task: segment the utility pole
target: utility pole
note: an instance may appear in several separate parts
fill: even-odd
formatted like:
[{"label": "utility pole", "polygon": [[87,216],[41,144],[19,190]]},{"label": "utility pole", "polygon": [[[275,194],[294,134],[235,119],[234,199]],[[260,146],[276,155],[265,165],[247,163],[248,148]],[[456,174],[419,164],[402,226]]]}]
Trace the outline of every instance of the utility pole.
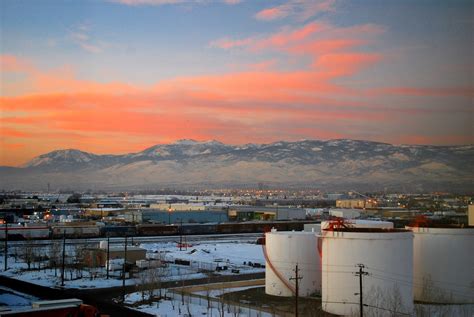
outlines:
[{"label": "utility pole", "polygon": [[295,277],[289,278],[291,280],[295,280],[295,317],[298,317],[298,306],[299,288],[299,280],[303,278],[298,274],[299,272],[298,265],[297,263],[294,271],[295,273]]},{"label": "utility pole", "polygon": [[183,222],[181,218],[180,221],[180,241],[179,245],[180,251],[182,251],[183,241],[182,228]]},{"label": "utility pole", "polygon": [[126,270],[127,252],[127,236],[125,236],[124,256],[123,270],[122,283],[122,301],[124,304],[125,300],[125,279]]},{"label": "utility pole", "polygon": [[5,238],[4,243],[5,243],[4,247],[5,251],[4,258],[4,271],[7,271],[8,267],[7,260],[8,262],[8,225],[6,217],[4,218],[5,226]]},{"label": "utility pole", "polygon": [[65,268],[65,255],[66,249],[65,251],[66,239],[66,231],[64,231],[63,236],[63,242],[62,259],[62,263],[61,280],[61,286],[63,286],[64,288]]},{"label": "utility pole", "polygon": [[106,270],[107,279],[109,279],[109,271],[110,267],[109,269],[110,252],[110,237],[108,233],[107,236],[107,260],[106,264],[107,272]]},{"label": "utility pole", "polygon": [[362,270],[365,268],[364,264],[357,264],[357,265],[359,268],[359,272],[355,272],[355,276],[359,276],[359,285],[360,291],[359,289],[360,301],[360,317],[363,317],[363,287],[362,280],[363,275],[368,275],[369,273]]}]

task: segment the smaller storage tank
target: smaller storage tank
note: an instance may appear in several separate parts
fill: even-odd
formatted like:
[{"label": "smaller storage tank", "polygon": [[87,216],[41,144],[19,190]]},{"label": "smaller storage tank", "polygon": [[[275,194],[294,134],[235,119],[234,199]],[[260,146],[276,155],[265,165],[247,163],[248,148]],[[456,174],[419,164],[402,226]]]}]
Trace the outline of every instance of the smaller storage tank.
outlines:
[{"label": "smaller storage tank", "polygon": [[318,234],[322,233],[321,232],[321,223],[317,223],[315,224],[304,224],[304,231],[307,232],[314,232]]},{"label": "smaller storage tank", "polygon": [[323,229],[322,240],[322,307],[324,311],[337,315],[359,315],[360,291],[359,264],[363,265],[363,296],[364,312],[372,316],[393,316],[386,309],[392,310],[394,314],[407,315],[413,314],[413,233],[407,230],[378,228],[356,228],[346,227],[337,228]]},{"label": "smaller storage tank", "polygon": [[414,299],[420,301],[434,303],[474,303],[474,227],[467,228],[453,227],[433,228],[435,227],[410,227],[414,234]]},{"label": "smaller storage tank", "polygon": [[318,236],[313,232],[278,232],[274,229],[270,232],[266,233],[265,246],[263,246],[266,261],[265,288],[265,292],[270,295],[291,297],[289,296],[294,296],[295,290],[295,272],[296,265],[298,265],[298,276],[302,277],[299,281],[299,296],[308,296],[316,293],[320,294],[321,284],[321,271],[320,258],[317,252]]}]

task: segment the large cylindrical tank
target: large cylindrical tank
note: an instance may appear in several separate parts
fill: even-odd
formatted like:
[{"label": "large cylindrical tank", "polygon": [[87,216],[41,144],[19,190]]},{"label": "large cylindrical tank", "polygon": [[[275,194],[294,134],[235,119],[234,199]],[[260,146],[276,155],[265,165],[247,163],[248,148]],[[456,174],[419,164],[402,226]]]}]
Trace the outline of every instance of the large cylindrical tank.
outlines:
[{"label": "large cylindrical tank", "polygon": [[414,308],[413,301],[413,233],[405,230],[369,228],[342,228],[331,230],[323,230],[322,243],[322,308],[327,312],[338,315],[359,315],[360,288],[359,269],[359,264],[363,265],[362,271],[369,274],[362,274],[362,287],[364,311],[373,316],[391,316],[392,313],[411,314]]},{"label": "large cylindrical tank", "polygon": [[320,258],[318,254],[318,238],[315,232],[279,232],[273,230],[270,232],[266,233],[266,239],[264,248],[266,261],[265,288],[266,293],[270,295],[281,296],[294,296],[295,276],[295,271],[296,265],[298,265],[299,285],[299,296],[308,296],[315,293],[320,293],[321,283],[321,267]]},{"label": "large cylindrical tank", "polygon": [[439,303],[474,303],[474,228],[442,228],[414,227],[410,228],[414,234],[414,292],[415,300],[426,302]]}]

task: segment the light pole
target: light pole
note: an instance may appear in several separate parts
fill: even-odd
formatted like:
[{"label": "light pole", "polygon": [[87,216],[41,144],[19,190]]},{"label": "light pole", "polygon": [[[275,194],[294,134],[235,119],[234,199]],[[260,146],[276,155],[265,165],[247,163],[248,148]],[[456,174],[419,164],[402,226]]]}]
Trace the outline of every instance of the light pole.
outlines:
[{"label": "light pole", "polygon": [[5,228],[5,243],[4,247],[5,251],[4,258],[4,271],[7,271],[8,267],[7,260],[8,262],[8,225],[6,217],[4,218]]},{"label": "light pole", "polygon": [[65,256],[66,248],[65,250],[66,240],[66,231],[64,231],[63,238],[63,242],[62,259],[62,263],[61,280],[61,286],[63,286],[64,288],[65,268]]},{"label": "light pole", "polygon": [[110,252],[110,237],[108,232],[107,234],[107,260],[106,264],[107,272],[106,270],[107,278],[108,280],[109,278],[109,268]]},{"label": "light pole", "polygon": [[125,235],[124,255],[123,271],[122,288],[122,302],[125,302],[125,297],[126,293],[125,286],[125,278],[126,270],[127,252],[127,243],[128,243],[127,239],[127,235]]}]

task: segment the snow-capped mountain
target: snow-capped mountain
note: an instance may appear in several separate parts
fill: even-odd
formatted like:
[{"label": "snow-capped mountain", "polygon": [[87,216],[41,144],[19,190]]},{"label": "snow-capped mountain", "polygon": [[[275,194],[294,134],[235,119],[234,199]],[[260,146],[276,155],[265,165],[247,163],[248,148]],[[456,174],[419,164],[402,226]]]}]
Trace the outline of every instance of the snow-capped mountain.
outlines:
[{"label": "snow-capped mountain", "polygon": [[397,145],[367,141],[341,139],[328,141],[306,140],[295,142],[278,142],[266,144],[227,145],[217,141],[200,142],[192,140],[181,140],[171,144],[157,145],[140,152],[121,155],[98,155],[76,150],[59,150],[38,156],[20,168],[0,168],[3,188],[39,189],[49,182],[59,187],[91,189],[132,188],[150,188],[164,186],[251,186],[261,182],[277,186],[314,186],[320,188],[352,188],[356,187],[372,190],[390,188],[429,190],[471,190],[474,179],[474,145],[457,146]]}]

